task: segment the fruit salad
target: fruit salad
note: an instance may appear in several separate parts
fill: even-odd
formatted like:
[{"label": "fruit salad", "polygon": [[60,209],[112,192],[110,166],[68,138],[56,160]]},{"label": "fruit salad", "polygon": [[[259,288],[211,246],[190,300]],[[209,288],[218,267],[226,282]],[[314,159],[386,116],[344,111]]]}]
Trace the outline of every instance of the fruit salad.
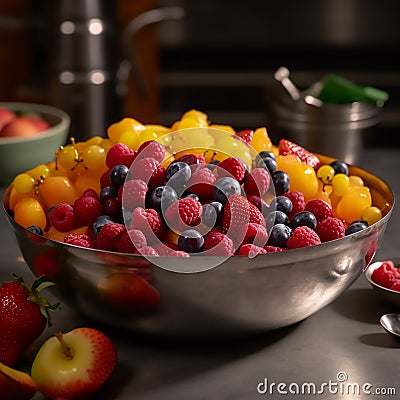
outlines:
[{"label": "fruit salad", "polygon": [[125,118],[109,126],[106,137],[93,137],[83,142],[74,141],[58,149],[55,154],[55,159],[16,176],[10,188],[9,209],[17,223],[36,234],[69,244],[88,248],[149,256],[165,256],[188,257],[196,255],[226,256],[263,254],[317,245],[361,231],[381,219],[383,210],[373,204],[370,190],[359,176],[350,174],[348,165],[339,160],[324,165],[318,156],[285,138],[275,145],[271,142],[266,127],[236,131],[232,126],[211,123],[207,115],[197,110],[189,110],[169,127],[142,123],[133,118]]}]

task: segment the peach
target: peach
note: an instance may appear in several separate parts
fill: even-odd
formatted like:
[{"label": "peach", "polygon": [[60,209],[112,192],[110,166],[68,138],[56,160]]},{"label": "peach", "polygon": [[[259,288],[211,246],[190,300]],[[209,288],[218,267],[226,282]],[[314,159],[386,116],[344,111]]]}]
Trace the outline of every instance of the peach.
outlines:
[{"label": "peach", "polygon": [[0,131],[1,131],[3,127],[9,123],[14,119],[16,118],[16,116],[13,111],[5,107],[0,107]]},{"label": "peach", "polygon": [[32,121],[32,116],[21,116],[16,118],[15,118],[10,122],[4,126],[0,133],[0,137],[29,137],[37,135],[42,129],[41,129],[36,122]]}]

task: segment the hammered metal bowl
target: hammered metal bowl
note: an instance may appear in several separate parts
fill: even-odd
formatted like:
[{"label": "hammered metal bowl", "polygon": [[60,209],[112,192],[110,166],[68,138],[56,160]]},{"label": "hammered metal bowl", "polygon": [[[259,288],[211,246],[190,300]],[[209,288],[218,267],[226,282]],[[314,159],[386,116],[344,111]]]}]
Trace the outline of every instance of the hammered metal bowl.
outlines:
[{"label": "hammered metal bowl", "polygon": [[[226,259],[216,267],[196,273],[177,273],[179,269],[185,270],[191,262],[195,270],[201,270],[201,264],[211,262],[203,256],[190,258],[164,257],[164,265],[173,264],[173,270],[158,267],[160,258],[156,258],[81,248],[50,240],[33,234],[15,223],[8,209],[8,189],[3,200],[3,208],[20,247],[23,257],[34,274],[45,271],[56,283],[56,295],[80,314],[111,326],[138,333],[194,338],[237,336],[265,332],[294,324],[317,312],[337,298],[361,275],[372,259],[382,238],[394,205],[394,195],[386,183],[367,171],[350,166],[350,173],[360,175],[371,191],[373,203],[383,210],[383,218],[366,229],[343,238],[315,246],[261,255],[251,258],[244,256],[236,256]],[[105,290],[116,276],[120,282],[127,282],[131,279],[149,284],[151,294],[159,296],[159,301],[146,308],[116,306],[115,301],[111,301]],[[333,159],[321,156],[323,163],[330,163]],[[123,299],[124,291],[118,292]]]}]

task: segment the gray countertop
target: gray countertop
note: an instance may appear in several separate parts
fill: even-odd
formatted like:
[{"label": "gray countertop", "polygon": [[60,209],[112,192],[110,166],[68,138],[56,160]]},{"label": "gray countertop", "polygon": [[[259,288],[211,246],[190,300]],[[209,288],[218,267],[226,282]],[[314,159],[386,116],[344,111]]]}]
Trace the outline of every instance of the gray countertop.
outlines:
[{"label": "gray countertop", "polygon": [[[362,275],[342,296],[324,309],[296,325],[273,332],[237,339],[206,341],[185,341],[135,335],[117,331],[113,329],[79,317],[66,305],[53,317],[54,325],[42,335],[41,340],[56,330],[66,330],[79,326],[97,326],[112,338],[117,347],[119,360],[114,373],[95,398],[102,400],[176,400],[225,399],[234,400],[270,398],[275,399],[355,399],[396,398],[400,395],[399,372],[400,343],[387,334],[379,324],[380,314],[396,311],[395,307],[384,303],[378,298]],[[400,149],[379,149],[365,151],[358,165],[370,171],[388,183],[397,198],[400,194],[397,175],[400,168]],[[8,280],[13,272],[20,274],[29,282],[34,278],[23,261],[15,239],[2,212],[0,218],[0,282]],[[374,260],[380,260],[398,256],[398,247],[400,240],[399,211],[396,204],[384,236]],[[34,400],[43,400],[38,393]]]}]

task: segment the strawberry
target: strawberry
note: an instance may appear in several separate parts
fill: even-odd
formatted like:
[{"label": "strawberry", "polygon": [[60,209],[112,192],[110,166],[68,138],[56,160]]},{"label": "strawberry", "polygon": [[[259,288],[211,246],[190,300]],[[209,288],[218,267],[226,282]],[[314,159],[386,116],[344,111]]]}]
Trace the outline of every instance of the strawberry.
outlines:
[{"label": "strawberry", "polygon": [[24,282],[22,277],[14,276],[14,280],[3,284],[0,288],[0,361],[9,366],[14,366],[21,357],[27,348],[41,335],[47,325],[51,325],[49,311],[54,311],[59,309],[59,303],[51,305],[40,293],[40,291],[54,284],[46,281],[44,276],[35,280],[30,289]]},{"label": "strawberry", "polygon": [[256,223],[266,227],[266,222],[260,210],[246,198],[238,194],[234,194],[229,197],[224,207],[222,223],[223,231],[236,241],[240,241],[240,235],[243,240],[246,232],[242,230],[246,227],[248,223]]},{"label": "strawberry", "polygon": [[317,156],[307,150],[301,146],[297,144],[286,139],[281,139],[278,144],[279,154],[283,156],[293,154],[299,158],[301,162],[309,165],[317,170],[320,165],[320,161]]}]

